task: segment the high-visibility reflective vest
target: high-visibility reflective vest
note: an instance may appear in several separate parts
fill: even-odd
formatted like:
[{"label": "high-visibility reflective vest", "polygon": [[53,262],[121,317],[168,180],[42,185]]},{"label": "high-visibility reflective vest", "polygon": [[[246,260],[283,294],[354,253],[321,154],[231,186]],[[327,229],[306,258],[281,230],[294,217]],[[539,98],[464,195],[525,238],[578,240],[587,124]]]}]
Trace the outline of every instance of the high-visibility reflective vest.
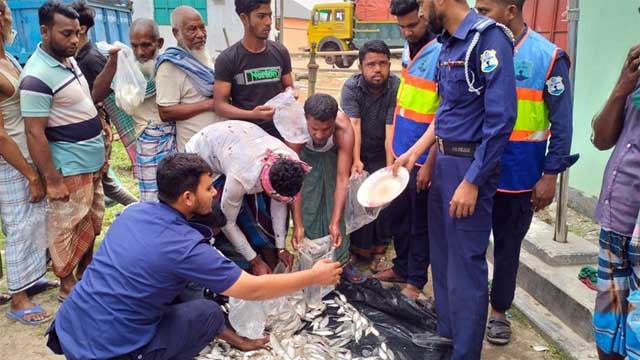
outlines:
[{"label": "high-visibility reflective vest", "polygon": [[511,135],[502,157],[502,165],[501,178],[498,191],[507,192],[523,192],[530,191],[542,175],[546,153],[548,137],[550,137],[548,108],[544,101],[543,95],[546,83],[549,78],[560,49],[541,35],[529,29],[515,49],[514,64],[516,75],[516,81],[518,104],[517,118]]},{"label": "high-visibility reflective vest", "polygon": [[[397,102],[394,115],[392,145],[392,150],[395,157],[400,156],[416,143],[426,130],[434,118],[439,104],[439,97],[437,93],[436,76],[437,65],[441,44],[434,39],[423,47],[411,61],[409,47],[406,41],[402,57],[402,74],[397,96]],[[417,163],[421,165],[426,160],[427,152],[418,158]]]}]

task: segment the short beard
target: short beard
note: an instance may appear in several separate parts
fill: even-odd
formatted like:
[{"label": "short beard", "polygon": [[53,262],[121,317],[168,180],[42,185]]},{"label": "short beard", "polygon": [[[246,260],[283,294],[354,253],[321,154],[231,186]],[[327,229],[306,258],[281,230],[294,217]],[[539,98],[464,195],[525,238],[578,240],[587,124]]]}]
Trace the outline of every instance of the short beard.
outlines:
[{"label": "short beard", "polygon": [[138,67],[146,79],[148,80],[154,77],[155,75],[156,70],[157,56],[155,56],[151,59],[143,63],[136,61],[136,63]]},{"label": "short beard", "polygon": [[444,17],[442,14],[437,14],[434,2],[432,0],[429,5],[428,27],[433,34],[438,34],[442,33],[443,29]]},{"label": "short beard", "polygon": [[197,60],[204,65],[212,69],[214,68],[214,64],[211,57],[206,49],[207,48],[203,48],[199,50],[194,50],[188,49],[189,53]]},{"label": "short beard", "polygon": [[383,81],[380,83],[374,83],[370,82],[365,78],[363,77],[366,84],[367,88],[374,90],[378,90],[383,88],[387,85],[388,79],[387,77],[384,81]]}]

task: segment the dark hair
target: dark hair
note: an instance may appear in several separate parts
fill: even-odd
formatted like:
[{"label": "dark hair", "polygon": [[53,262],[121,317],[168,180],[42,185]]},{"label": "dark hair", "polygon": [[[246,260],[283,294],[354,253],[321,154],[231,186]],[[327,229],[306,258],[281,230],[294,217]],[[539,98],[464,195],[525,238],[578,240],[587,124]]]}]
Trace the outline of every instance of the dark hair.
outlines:
[{"label": "dark hair", "polygon": [[238,15],[243,14],[249,15],[252,12],[257,9],[264,4],[271,4],[271,0],[235,0],[235,10]]},{"label": "dark hair", "polygon": [[79,22],[81,26],[86,26],[88,30],[95,25],[94,16],[95,18],[95,10],[90,6],[89,6],[85,0],[77,0],[72,3],[71,7],[79,14]]},{"label": "dark hair", "polygon": [[186,191],[196,192],[200,179],[203,174],[212,174],[212,170],[208,163],[201,157],[197,154],[181,153],[175,153],[164,158],[160,163],[157,170],[156,178],[158,189],[158,199],[166,203],[173,203]]},{"label": "dark hair", "polygon": [[269,172],[269,180],[277,193],[283,196],[291,197],[297,194],[301,190],[305,174],[305,171],[300,163],[289,159],[282,158],[276,161],[272,166]]},{"label": "dark hair", "polygon": [[408,14],[414,11],[419,11],[419,5],[416,0],[391,0],[390,7],[390,13],[395,16],[403,16]]},{"label": "dark hair", "polygon": [[359,55],[358,55],[360,63],[362,63],[368,53],[374,53],[386,55],[389,60],[391,56],[390,50],[384,41],[380,40],[370,40],[365,43],[359,50]]},{"label": "dark hair", "polygon": [[312,117],[316,120],[323,122],[331,121],[336,119],[338,111],[338,105],[336,100],[330,95],[321,93],[317,93],[306,99],[304,106],[305,117]]},{"label": "dark hair", "polygon": [[54,16],[56,13],[68,18],[73,19],[78,19],[79,15],[71,6],[64,4],[56,0],[49,0],[42,5],[38,10],[39,24],[41,25],[50,26],[53,24]]},{"label": "dark hair", "polygon": [[499,2],[505,5],[515,5],[517,9],[521,12],[522,12],[524,6],[525,0],[496,0]]}]

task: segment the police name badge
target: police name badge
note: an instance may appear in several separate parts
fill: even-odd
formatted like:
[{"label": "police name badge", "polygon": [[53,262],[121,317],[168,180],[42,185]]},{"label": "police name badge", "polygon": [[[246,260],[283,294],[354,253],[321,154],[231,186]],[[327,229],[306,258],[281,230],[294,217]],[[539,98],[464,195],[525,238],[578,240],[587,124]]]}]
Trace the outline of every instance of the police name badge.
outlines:
[{"label": "police name badge", "polygon": [[561,95],[565,90],[565,87],[562,76],[555,76],[557,77],[552,77],[548,80],[546,82],[547,87],[549,95],[557,96]]},{"label": "police name badge", "polygon": [[497,54],[496,50],[485,50],[481,55],[481,68],[482,72],[487,73],[494,71],[499,65],[499,61],[497,58]]}]

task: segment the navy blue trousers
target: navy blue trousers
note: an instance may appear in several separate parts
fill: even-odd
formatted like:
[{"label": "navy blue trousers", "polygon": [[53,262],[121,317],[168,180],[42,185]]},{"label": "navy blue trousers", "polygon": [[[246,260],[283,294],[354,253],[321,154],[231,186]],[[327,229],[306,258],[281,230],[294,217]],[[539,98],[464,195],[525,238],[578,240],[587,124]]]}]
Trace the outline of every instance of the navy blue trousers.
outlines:
[{"label": "navy blue trousers", "polygon": [[203,299],[186,302],[171,306],[160,322],[155,335],[149,344],[139,350],[122,358],[160,360],[190,360],[194,358],[218,335],[225,329],[225,320],[224,315],[219,305],[212,301]]},{"label": "navy blue trousers", "polygon": [[396,255],[393,261],[393,269],[396,274],[406,279],[407,283],[422,289],[427,282],[429,259],[429,240],[427,212],[428,191],[417,192],[417,173],[420,168],[414,167],[411,173],[409,184],[400,196],[395,199],[388,209],[392,223],[392,230]]},{"label": "navy blue trousers", "polygon": [[530,227],[533,216],[531,201],[532,192],[514,194],[497,192],[494,198],[493,212],[494,268],[490,299],[492,308],[503,313],[510,308],[514,298],[521,245],[524,238]]},{"label": "navy blue trousers", "polygon": [[437,329],[439,335],[453,340],[452,360],[471,360],[480,359],[487,315],[488,303],[487,271],[486,254],[491,229],[493,200],[499,179],[499,167],[492,173],[484,184],[480,185],[475,211],[472,216],[460,219],[449,216],[450,202],[456,189],[462,181],[473,159],[445,155],[438,153],[428,200],[430,252],[436,311],[438,316]]}]

